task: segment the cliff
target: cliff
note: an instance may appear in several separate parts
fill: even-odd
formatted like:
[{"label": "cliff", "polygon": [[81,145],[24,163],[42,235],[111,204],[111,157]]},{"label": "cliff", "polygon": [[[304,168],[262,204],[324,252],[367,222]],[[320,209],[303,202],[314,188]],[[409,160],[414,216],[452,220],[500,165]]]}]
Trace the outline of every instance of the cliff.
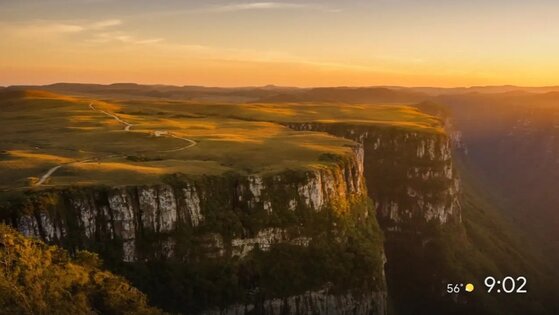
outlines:
[{"label": "cliff", "polygon": [[378,125],[366,125],[311,122],[313,123],[289,123],[289,127],[298,130],[326,132],[333,135],[350,139],[362,144],[364,149],[364,171],[368,193],[378,210],[377,217],[385,236],[384,246],[387,258],[386,275],[390,298],[397,314],[415,314],[419,312],[430,312],[435,309],[442,310],[441,314],[459,311],[463,307],[441,294],[445,290],[441,284],[461,277],[461,264],[451,263],[460,252],[461,248],[471,248],[463,231],[460,197],[460,182],[453,164],[450,137],[444,132],[420,130]]},{"label": "cliff", "polygon": [[[243,314],[256,309],[268,314],[306,314],[317,309],[332,314],[386,314],[386,288],[384,276],[384,257],[381,233],[377,225],[373,206],[368,198],[363,173],[363,147],[357,146],[346,156],[325,154],[317,165],[311,169],[286,171],[274,174],[245,176],[232,173],[216,176],[191,177],[179,174],[167,176],[161,184],[140,186],[100,187],[70,187],[31,192],[9,203],[6,220],[26,235],[64,246],[72,252],[85,248],[99,252],[112,267],[125,275],[159,305],[169,310],[187,313],[213,312],[213,308],[229,314]],[[176,285],[166,277],[179,278],[181,283]]]},{"label": "cliff", "polygon": [[459,200],[460,182],[453,165],[450,139],[445,133],[423,132],[411,129],[376,126],[365,126],[315,122],[311,123],[291,123],[287,125],[295,130],[320,131],[350,139],[362,144],[364,148],[364,171],[369,195],[376,203],[379,221],[386,231],[419,231],[430,223],[443,224],[453,220],[460,222],[460,204]]}]

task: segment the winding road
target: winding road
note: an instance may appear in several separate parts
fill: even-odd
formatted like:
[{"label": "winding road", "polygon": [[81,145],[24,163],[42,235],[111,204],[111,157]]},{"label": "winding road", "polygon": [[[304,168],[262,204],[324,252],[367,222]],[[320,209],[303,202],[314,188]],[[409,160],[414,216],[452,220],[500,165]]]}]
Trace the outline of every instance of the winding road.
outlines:
[{"label": "winding road", "polygon": [[38,182],[33,185],[35,186],[39,186],[43,184],[50,176],[60,168],[63,166],[80,163],[85,163],[90,162],[95,160],[97,159],[85,159],[87,160],[82,160],[78,161],[70,162],[55,166],[48,170],[48,172],[43,175]]},{"label": "winding road", "polygon": [[41,177],[39,181],[35,184],[35,186],[39,186],[43,184],[55,171],[62,167],[62,165],[59,165],[54,167],[50,169],[49,170],[49,171]]},{"label": "winding road", "polygon": [[[181,151],[192,147],[197,145],[196,141],[186,138],[177,136],[171,133],[159,130],[154,130],[152,134],[156,135],[160,134],[166,136],[182,140],[188,142],[188,145],[173,149],[169,150],[159,151],[155,151],[160,153],[175,152]],[[49,169],[33,186],[40,186],[52,176],[57,170],[63,166],[68,165],[79,163],[86,163],[95,160],[100,161],[101,158],[96,159],[90,159],[72,162],[67,163],[55,166]],[[116,120],[125,126],[124,130],[127,132],[131,131],[130,129],[135,125],[121,119],[121,118],[114,114],[103,110],[97,109],[91,102],[88,107],[93,110],[104,114]],[[102,159],[116,157],[115,155],[110,156]]]},{"label": "winding road", "polygon": [[92,110],[97,111],[106,115],[113,118],[119,122],[125,125],[124,131],[130,131],[131,127],[134,126],[134,125],[127,122],[123,120],[119,117],[116,115],[109,112],[103,110],[99,110],[94,107],[93,103],[90,103],[89,106]]},{"label": "winding road", "polygon": [[178,148],[169,150],[159,151],[157,152],[176,152],[184,150],[192,147],[198,144],[193,140],[186,138],[181,137],[171,134],[169,134],[170,137],[178,139],[189,142],[189,144],[183,147]]}]

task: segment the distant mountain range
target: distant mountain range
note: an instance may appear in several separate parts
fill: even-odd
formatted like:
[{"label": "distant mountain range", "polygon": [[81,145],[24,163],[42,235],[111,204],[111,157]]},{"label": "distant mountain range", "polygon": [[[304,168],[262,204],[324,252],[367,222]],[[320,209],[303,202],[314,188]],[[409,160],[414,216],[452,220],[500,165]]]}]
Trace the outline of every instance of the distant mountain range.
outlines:
[{"label": "distant mountain range", "polygon": [[132,96],[150,98],[163,98],[201,100],[217,100],[239,102],[314,102],[318,101],[327,102],[366,103],[399,103],[418,102],[434,96],[447,95],[480,94],[495,94],[510,93],[516,97],[520,94],[542,94],[559,92],[559,86],[533,87],[525,87],[509,85],[497,86],[482,86],[447,88],[429,87],[410,87],[388,86],[358,87],[327,87],[309,88],[283,87],[271,85],[259,87],[240,87],[234,88],[191,86],[154,85],[144,85],[132,83],[117,83],[108,85],[94,84],[58,83],[50,85],[34,86],[10,86],[9,89],[43,89],[58,92],[89,95],[126,96]]}]

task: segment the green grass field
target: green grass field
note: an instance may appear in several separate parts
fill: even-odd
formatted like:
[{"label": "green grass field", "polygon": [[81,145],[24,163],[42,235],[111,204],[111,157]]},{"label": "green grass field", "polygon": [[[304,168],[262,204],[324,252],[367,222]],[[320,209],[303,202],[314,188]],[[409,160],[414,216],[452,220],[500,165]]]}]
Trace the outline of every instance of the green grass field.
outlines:
[{"label": "green grass field", "polygon": [[255,103],[233,104],[219,104],[189,103],[182,101],[124,101],[114,100],[124,106],[132,106],[138,110],[136,113],[150,113],[154,115],[174,114],[178,115],[205,116],[217,116],[249,121],[292,122],[304,122],[341,123],[355,125],[380,125],[399,128],[414,129],[425,132],[443,132],[441,121],[436,117],[423,113],[416,108],[408,105],[397,105],[393,104],[387,105],[324,103],[319,104],[313,103],[279,103],[269,104]]},{"label": "green grass field", "polygon": [[[0,138],[0,189],[36,188],[63,185],[91,185],[95,184],[114,185],[157,183],[164,174],[181,173],[195,176],[204,174],[213,175],[231,171],[244,174],[271,173],[287,169],[301,169],[324,166],[328,162],[318,158],[325,153],[341,155],[348,154],[354,144],[350,141],[321,133],[294,131],[280,124],[288,122],[308,122],[341,123],[407,128],[430,132],[442,132],[440,121],[409,106],[318,104],[204,104],[179,101],[111,100],[98,100],[85,97],[72,97],[40,91],[11,91],[0,94],[0,119],[2,134]],[[61,166],[44,179],[44,175],[56,166]],[[125,130],[126,125],[131,125],[130,130]]]}]

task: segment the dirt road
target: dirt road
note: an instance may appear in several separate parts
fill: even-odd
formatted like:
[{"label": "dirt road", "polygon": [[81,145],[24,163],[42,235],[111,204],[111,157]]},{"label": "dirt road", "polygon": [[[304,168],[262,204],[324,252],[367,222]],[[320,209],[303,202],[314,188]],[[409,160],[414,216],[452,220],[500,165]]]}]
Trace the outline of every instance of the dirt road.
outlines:
[{"label": "dirt road", "polygon": [[[174,134],[159,130],[154,130],[152,134],[165,136],[174,138],[182,140],[188,142],[188,145],[173,149],[161,151],[155,151],[160,153],[167,152],[176,152],[184,150],[192,147],[198,144],[193,140],[175,135]],[[83,160],[67,163],[53,167],[46,172],[39,180],[34,186],[40,186],[50,178],[57,170],[63,166],[78,163],[84,163],[92,161],[92,159]],[[116,120],[125,126],[124,130],[129,132],[134,124],[132,124],[123,120],[115,114],[102,110],[97,109],[91,102],[88,107],[93,110],[104,114]],[[103,159],[98,158],[94,160],[99,161]],[[116,156],[113,155],[108,157],[112,158]]]}]

